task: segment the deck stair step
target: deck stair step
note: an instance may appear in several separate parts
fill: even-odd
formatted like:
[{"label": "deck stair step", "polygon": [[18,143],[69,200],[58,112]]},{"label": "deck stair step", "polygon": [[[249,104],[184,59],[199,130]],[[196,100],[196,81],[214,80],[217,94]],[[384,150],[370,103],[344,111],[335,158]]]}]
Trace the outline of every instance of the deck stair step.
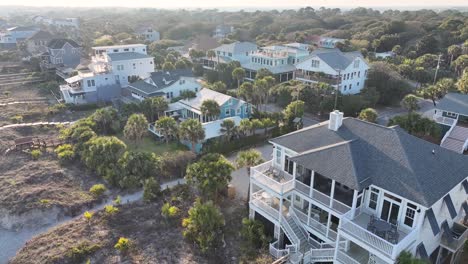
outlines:
[{"label": "deck stair step", "polygon": [[463,127],[459,126],[455,126],[453,129],[443,142],[442,141],[441,147],[454,151],[458,153],[463,153],[464,149],[463,148],[465,143],[468,138],[468,128]]}]

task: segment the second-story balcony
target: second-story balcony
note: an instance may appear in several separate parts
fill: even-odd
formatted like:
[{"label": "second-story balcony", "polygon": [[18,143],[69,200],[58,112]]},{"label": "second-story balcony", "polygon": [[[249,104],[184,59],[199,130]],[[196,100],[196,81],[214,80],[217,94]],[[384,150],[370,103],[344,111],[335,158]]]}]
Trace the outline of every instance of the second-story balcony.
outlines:
[{"label": "second-story balcony", "polygon": [[465,243],[466,240],[468,236],[468,228],[464,225],[454,222],[452,227],[450,228],[447,226],[442,228],[446,229],[442,231],[445,232],[441,238],[441,245],[446,248],[454,252],[458,251]]},{"label": "second-story balcony", "polygon": [[339,81],[339,80],[336,76],[315,72],[306,71],[298,70],[299,71],[295,71],[295,76],[296,78],[314,82],[320,82],[327,83],[331,85],[337,85]]},{"label": "second-story balcony", "polygon": [[278,168],[273,165],[272,161],[268,161],[255,167],[252,167],[250,172],[252,180],[253,180],[258,184],[265,188],[268,188],[281,195],[282,195],[290,191],[294,188],[294,180],[293,176],[286,172]]},{"label": "second-story balcony", "polygon": [[[396,232],[391,232],[391,224],[378,219],[374,221],[383,222],[374,230],[369,230],[369,223],[371,220],[371,214],[366,212],[356,212],[358,213],[355,217],[351,217],[351,211],[342,217],[339,228],[340,231],[353,241],[364,245],[368,248],[377,251],[382,255],[390,259],[395,260],[400,253],[405,250],[417,240],[417,229],[413,229],[409,232],[398,227],[394,226]],[[387,226],[389,227],[387,231]]]}]

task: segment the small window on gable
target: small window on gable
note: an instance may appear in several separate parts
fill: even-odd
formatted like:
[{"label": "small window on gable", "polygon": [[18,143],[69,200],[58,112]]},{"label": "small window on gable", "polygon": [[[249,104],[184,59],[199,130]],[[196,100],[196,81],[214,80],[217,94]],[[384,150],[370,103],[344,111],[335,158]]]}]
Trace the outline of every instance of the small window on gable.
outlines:
[{"label": "small window on gable", "polygon": [[358,59],[354,61],[354,68],[358,68],[360,64],[360,59],[359,61]]},{"label": "small window on gable", "polygon": [[318,60],[312,60],[311,65],[313,68],[318,68],[320,64],[320,61]]}]

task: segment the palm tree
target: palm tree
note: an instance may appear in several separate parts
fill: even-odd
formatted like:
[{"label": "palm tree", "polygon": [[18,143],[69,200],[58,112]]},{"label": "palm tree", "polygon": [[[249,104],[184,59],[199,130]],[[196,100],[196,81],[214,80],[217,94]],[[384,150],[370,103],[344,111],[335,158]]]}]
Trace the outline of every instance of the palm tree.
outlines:
[{"label": "palm tree", "polygon": [[240,84],[241,82],[244,78],[246,73],[244,69],[240,67],[236,68],[235,68],[232,73],[232,77],[237,80],[238,84],[238,92],[239,94]]},{"label": "palm tree", "polygon": [[200,109],[201,113],[202,111],[203,116],[208,117],[210,121],[213,120],[220,115],[221,110],[219,105],[216,101],[211,99],[208,99],[203,101],[201,106]]},{"label": "palm tree", "polygon": [[169,143],[169,139],[177,135],[177,122],[171,117],[161,117],[155,124],[156,128],[161,131],[167,144]]},{"label": "palm tree", "polygon": [[159,119],[160,114],[166,110],[167,110],[168,106],[168,104],[166,100],[162,97],[152,97],[144,99],[141,105],[142,111],[150,122],[152,122],[157,119]]},{"label": "palm tree", "polygon": [[241,132],[245,137],[251,130],[252,132],[252,122],[248,119],[243,119],[240,121],[239,128],[239,132]]},{"label": "palm tree", "polygon": [[[246,167],[247,171],[247,174],[250,178],[250,173],[251,167],[255,166],[264,162],[262,155],[260,152],[254,149],[249,149],[251,150],[242,151],[238,153],[236,160],[236,164],[238,169],[244,167]],[[250,183],[248,188],[247,195],[247,204],[250,198]]]},{"label": "palm tree", "polygon": [[449,56],[450,54],[450,64],[448,65],[451,65],[453,61],[454,57],[455,57],[459,56],[462,52],[462,50],[460,46],[456,45],[451,45],[450,47],[449,45],[447,52]]},{"label": "palm tree", "polygon": [[180,124],[179,131],[179,135],[181,139],[189,141],[191,144],[191,150],[196,153],[196,143],[204,139],[205,137],[205,132],[203,127],[200,121],[195,119],[188,119]]},{"label": "palm tree", "polygon": [[[216,58],[216,54],[215,51],[211,50],[207,51],[206,55],[212,63],[214,61],[212,60],[215,56]],[[219,56],[218,58],[218,64],[219,62]],[[213,66],[214,68],[214,65]]]},{"label": "palm tree", "polygon": [[127,139],[136,141],[141,140],[146,133],[148,128],[148,122],[146,118],[143,114],[132,114],[128,119],[126,124],[124,128],[124,135]]},{"label": "palm tree", "polygon": [[253,119],[251,122],[252,125],[251,130],[253,135],[256,135],[256,129],[260,128],[264,127],[263,126],[262,122],[258,119]]},{"label": "palm tree", "polygon": [[408,112],[412,112],[419,109],[418,100],[418,99],[415,95],[411,94],[407,94],[402,100],[401,103],[403,107],[404,108],[408,110]]},{"label": "palm tree", "polygon": [[221,128],[220,130],[222,134],[226,137],[227,141],[231,141],[229,140],[235,135],[237,131],[235,122],[233,120],[229,119],[225,119],[221,124]]},{"label": "palm tree", "polygon": [[256,80],[253,87],[253,94],[257,96],[259,99],[257,103],[260,104],[264,103],[265,99],[269,89],[268,84],[268,82],[264,79],[258,79],[260,80]]}]

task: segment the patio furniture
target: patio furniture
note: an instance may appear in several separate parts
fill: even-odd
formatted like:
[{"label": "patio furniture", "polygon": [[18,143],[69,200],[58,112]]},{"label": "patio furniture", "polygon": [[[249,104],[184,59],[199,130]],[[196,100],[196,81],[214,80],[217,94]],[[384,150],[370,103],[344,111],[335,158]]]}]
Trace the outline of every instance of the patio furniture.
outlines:
[{"label": "patio furniture", "polygon": [[262,197],[265,201],[267,204],[271,206],[272,200],[272,196],[266,192],[263,192],[261,196],[262,196]]},{"label": "patio furniture", "polygon": [[376,219],[374,223],[375,229],[375,234],[380,237],[386,239],[386,234],[392,230],[392,226],[391,224],[387,222],[382,220]]},{"label": "patio furniture", "polygon": [[397,225],[393,225],[392,224],[391,229],[392,230],[387,233],[387,237],[388,241],[394,244],[397,244],[399,239],[399,235],[397,227]]}]

